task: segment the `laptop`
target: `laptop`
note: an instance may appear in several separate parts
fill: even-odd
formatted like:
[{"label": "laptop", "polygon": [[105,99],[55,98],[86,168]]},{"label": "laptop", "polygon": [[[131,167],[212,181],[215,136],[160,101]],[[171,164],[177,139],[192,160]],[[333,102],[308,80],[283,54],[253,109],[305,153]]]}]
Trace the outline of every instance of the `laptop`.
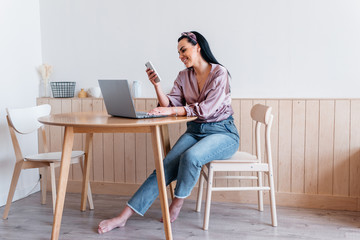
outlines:
[{"label": "laptop", "polygon": [[166,115],[149,115],[145,112],[136,112],[131,94],[127,80],[98,80],[101,90],[105,104],[108,114],[113,116],[137,119],[145,118],[149,118],[166,117]]}]

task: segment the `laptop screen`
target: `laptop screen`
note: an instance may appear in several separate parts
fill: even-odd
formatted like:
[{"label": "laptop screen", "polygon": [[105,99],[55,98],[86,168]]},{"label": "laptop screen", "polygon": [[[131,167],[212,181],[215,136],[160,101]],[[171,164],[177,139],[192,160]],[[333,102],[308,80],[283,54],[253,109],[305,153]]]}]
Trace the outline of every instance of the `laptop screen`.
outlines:
[{"label": "laptop screen", "polygon": [[136,114],[133,101],[127,80],[98,80],[102,93],[107,111],[109,115],[117,116],[121,117],[136,118]]}]

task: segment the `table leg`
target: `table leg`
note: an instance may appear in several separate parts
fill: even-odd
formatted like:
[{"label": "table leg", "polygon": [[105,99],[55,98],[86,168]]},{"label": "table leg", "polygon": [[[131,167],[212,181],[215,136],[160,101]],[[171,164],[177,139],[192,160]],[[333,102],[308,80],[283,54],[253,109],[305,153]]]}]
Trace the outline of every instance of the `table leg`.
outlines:
[{"label": "table leg", "polygon": [[161,157],[162,155],[160,128],[159,126],[152,126],[151,129],[152,141],[154,156],[157,180],[159,189],[159,196],[160,200],[164,226],[165,234],[167,240],[172,240],[172,232],[171,228],[169,212],[167,195],[166,188],[165,177],[163,165],[163,161]]},{"label": "table leg", "polygon": [[[160,129],[161,130],[162,144],[163,144],[164,158],[169,152],[171,147],[170,146],[169,134],[168,125],[162,125]],[[169,185],[169,187],[172,201],[174,198],[174,189],[172,181]]]},{"label": "table leg", "polygon": [[73,146],[74,136],[73,127],[65,127],[64,141],[62,151],[62,152],[59,181],[57,192],[57,196],[53,224],[52,235],[51,240],[57,240],[59,237],[61,222],[65,197],[69,171],[70,166],[71,154]]},{"label": "table leg", "polygon": [[93,133],[87,133],[86,136],[85,156],[84,162],[83,175],[82,189],[81,204],[81,211],[85,211],[86,209],[86,204],[88,192],[89,180],[90,169],[92,153],[92,149]]}]

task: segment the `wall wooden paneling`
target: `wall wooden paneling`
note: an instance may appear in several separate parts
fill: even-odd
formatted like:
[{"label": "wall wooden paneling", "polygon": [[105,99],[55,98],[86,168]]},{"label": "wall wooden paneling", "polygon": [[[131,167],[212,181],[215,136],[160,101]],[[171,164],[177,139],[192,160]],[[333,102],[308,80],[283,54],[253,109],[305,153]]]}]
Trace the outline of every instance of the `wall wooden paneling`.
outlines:
[{"label": "wall wooden paneling", "polygon": [[[240,150],[254,152],[255,148],[253,132],[254,125],[250,118],[250,109],[255,104],[260,103],[272,106],[274,119],[271,137],[275,183],[277,191],[277,204],[289,206],[355,210],[360,210],[360,99],[233,99],[234,118],[241,137]],[[92,171],[90,177],[94,193],[122,194],[131,195],[154,169],[152,148],[150,134],[117,133],[115,134],[94,134]],[[39,98],[37,104],[49,103],[52,107],[52,113],[88,111],[101,112],[106,110],[102,99],[89,98],[81,99],[77,98],[67,99]],[[256,202],[256,194],[248,193],[230,193],[214,193],[214,201]],[[61,150],[63,130],[59,127],[47,126],[48,140],[51,152]],[[72,166],[70,170],[68,191],[80,192],[81,172],[79,166]],[[187,129],[185,124],[175,124],[169,126],[170,141],[172,146],[181,134]],[[147,111],[155,107],[158,102],[154,99],[135,99],[135,105],[138,111]],[[254,185],[252,181],[238,180],[216,180],[215,185],[244,186]],[[75,135],[74,150],[84,149],[85,136],[81,134]],[[41,140],[39,150],[42,151]]]}]

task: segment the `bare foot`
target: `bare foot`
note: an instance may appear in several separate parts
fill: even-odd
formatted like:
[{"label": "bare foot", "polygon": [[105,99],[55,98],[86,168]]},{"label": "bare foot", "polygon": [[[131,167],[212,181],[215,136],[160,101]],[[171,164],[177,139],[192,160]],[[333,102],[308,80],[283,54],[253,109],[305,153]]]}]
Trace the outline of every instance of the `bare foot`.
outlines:
[{"label": "bare foot", "polygon": [[111,219],[104,220],[99,223],[98,229],[98,233],[101,234],[108,232],[114,229],[114,228],[123,227],[124,227],[128,219],[134,212],[129,206],[126,206],[122,212],[122,213],[118,215],[118,216]]},{"label": "bare foot", "polygon": [[[170,220],[171,223],[175,221],[177,218],[179,214],[181,209],[184,202],[184,199],[182,198],[174,198],[169,208]],[[160,221],[163,222],[163,218],[161,218]]]},{"label": "bare foot", "polygon": [[108,232],[114,229],[115,228],[120,227],[124,227],[126,223],[126,220],[123,220],[122,217],[117,217],[110,219],[101,221],[99,224],[98,229],[98,233],[101,234]]}]

